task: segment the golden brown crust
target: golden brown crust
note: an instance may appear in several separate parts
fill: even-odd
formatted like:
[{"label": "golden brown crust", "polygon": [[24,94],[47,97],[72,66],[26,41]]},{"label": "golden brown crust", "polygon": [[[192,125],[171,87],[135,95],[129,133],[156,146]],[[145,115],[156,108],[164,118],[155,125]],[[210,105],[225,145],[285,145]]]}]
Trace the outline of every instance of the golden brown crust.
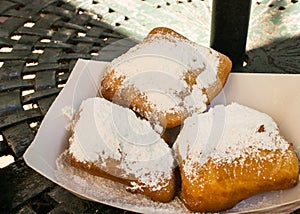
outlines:
[{"label": "golden brown crust", "polygon": [[187,112],[178,112],[180,111],[170,113],[156,112],[147,101],[145,97],[133,88],[120,89],[122,82],[122,78],[114,79],[113,70],[112,72],[108,72],[106,76],[101,83],[100,91],[102,96],[108,100],[118,104],[132,108],[135,112],[139,114],[143,117],[149,119],[151,122],[151,118],[148,114],[151,112],[152,117],[156,118],[163,127],[172,128],[181,125],[183,120],[187,116]]},{"label": "golden brown crust", "polygon": [[[114,79],[114,70],[106,70],[105,76],[101,83],[101,95],[105,98],[116,103],[127,106],[131,108],[138,113],[143,117],[149,120],[158,120],[159,123],[166,128],[172,128],[181,125],[184,119],[189,116],[189,112],[176,110],[171,113],[167,112],[157,112],[157,110],[152,108],[145,97],[138,92],[132,89],[128,90],[120,90],[123,80],[122,78]],[[231,70],[231,62],[229,58],[223,54],[219,53],[219,57],[220,63],[218,68],[217,77],[217,81],[211,85],[207,88],[203,89],[203,93],[204,93],[208,96],[207,106],[212,100],[222,89],[225,84],[229,74]],[[171,29],[163,27],[157,27],[150,31],[148,35],[142,43],[145,43],[152,39],[153,36],[160,35],[167,35],[171,38],[178,38],[183,39],[190,42],[187,38]],[[200,71],[191,71],[186,73],[185,80],[191,88],[196,82],[196,78]]]},{"label": "golden brown crust", "polygon": [[[113,166],[115,164],[112,164],[104,170],[102,168],[91,162],[81,162],[76,160],[69,152],[68,157],[71,165],[82,170],[83,170],[92,175],[105,178],[122,184],[128,187],[127,191],[134,193],[140,193],[145,195],[151,198],[152,200],[161,202],[166,203],[170,201],[174,198],[175,192],[175,175],[173,175],[171,179],[167,181],[167,185],[163,185],[163,188],[158,190],[154,190],[150,187],[145,185],[134,178],[130,179],[122,178],[118,176],[114,176],[113,174],[122,174],[122,172],[117,170],[117,168]],[[138,184],[139,188],[135,189],[132,183]],[[113,171],[115,173],[109,173]],[[109,162],[111,161],[106,161]]]},{"label": "golden brown crust", "polygon": [[121,78],[115,78],[114,73],[114,71],[110,71],[101,82],[100,93],[101,93],[100,95],[111,101],[112,101],[119,88],[123,81],[123,79]]},{"label": "golden brown crust", "polygon": [[[152,117],[158,120],[160,124],[164,127],[168,128],[172,128],[181,125],[183,121],[187,116],[187,112],[178,112],[180,111],[170,113],[156,112],[147,101],[145,97],[137,91],[132,88],[128,90],[127,89],[123,90],[118,90],[122,82],[118,79],[116,82],[115,80],[111,81],[113,79],[113,75],[107,74],[106,78],[102,81],[101,86],[101,95],[108,100],[119,104],[125,106],[129,107],[144,118],[146,118],[152,122]],[[113,83],[114,87],[110,87],[107,85],[112,85]],[[149,116],[149,112],[151,112],[151,116]],[[126,102],[131,101],[128,103]]]},{"label": "golden brown crust", "polygon": [[197,169],[197,173],[194,180],[192,182],[183,171],[183,167],[184,163],[181,158],[180,168],[182,183],[182,191],[181,196],[186,207],[192,211],[201,212],[217,212],[229,209],[233,207],[242,200],[263,192],[275,190],[280,190],[290,188],[297,184],[299,171],[298,166],[298,160],[291,145],[288,151],[287,150],[283,156],[279,151],[261,151],[260,156],[266,158],[252,158],[248,157],[242,165],[238,164],[216,163],[210,160],[201,167],[195,165],[195,169]]},{"label": "golden brown crust", "polygon": [[226,55],[219,53],[219,61],[220,63],[218,68],[217,77],[217,81],[209,87],[206,91],[208,98],[209,103],[208,104],[216,97],[223,88],[226,83],[232,67],[232,63],[231,61]]},{"label": "golden brown crust", "polygon": [[187,40],[188,42],[188,39],[182,35],[173,30],[169,28],[163,27],[157,27],[153,29],[148,33],[148,35],[146,39],[152,36],[153,35],[160,34],[167,35],[171,35],[171,36]]},{"label": "golden brown crust", "polygon": [[[217,53],[219,54],[219,63],[217,75],[217,82],[209,87],[209,88],[205,90],[205,92],[208,96],[208,100],[207,104],[209,104],[213,99],[213,98],[217,96],[224,86],[227,80],[231,70],[232,66],[232,61],[225,55],[221,53]],[[159,34],[171,35],[171,36],[183,39],[184,39],[188,41],[190,40],[188,39],[182,35],[171,29],[163,27],[159,27],[152,29],[148,35],[148,38],[151,38],[152,35]],[[196,76],[193,75],[196,74],[192,71],[187,73],[189,74],[186,76],[186,80],[190,86],[194,84],[196,84]],[[190,78],[190,81],[187,80]],[[179,125],[181,124],[176,124]],[[170,128],[172,127],[167,127]]]}]

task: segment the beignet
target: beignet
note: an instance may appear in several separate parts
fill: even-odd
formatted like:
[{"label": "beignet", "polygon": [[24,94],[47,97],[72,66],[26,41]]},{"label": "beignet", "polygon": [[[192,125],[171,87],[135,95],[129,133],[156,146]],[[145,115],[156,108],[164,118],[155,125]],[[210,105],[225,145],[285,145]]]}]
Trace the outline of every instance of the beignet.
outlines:
[{"label": "beignet", "polygon": [[206,113],[194,115],[185,120],[183,128],[173,146],[178,157],[182,183],[181,193],[181,197],[186,207],[192,211],[203,212],[216,212],[230,209],[242,200],[262,192],[276,190],[281,190],[293,187],[297,184],[299,171],[298,164],[298,159],[294,151],[292,144],[287,142],[280,134],[277,125],[268,115],[247,107],[234,103],[227,106],[218,105],[212,108]]},{"label": "beignet", "polygon": [[69,141],[68,155],[71,165],[86,171],[91,174],[107,178],[126,185],[129,191],[146,195],[156,201],[167,202],[173,199],[175,192],[174,169],[174,159],[172,150],[168,146],[161,138],[159,134],[154,131],[148,121],[140,119],[130,109],[119,106],[103,98],[95,97],[97,98],[90,98],[82,102],[74,123],[72,130],[72,135]]},{"label": "beignet", "polygon": [[167,129],[181,125],[184,119],[195,112],[204,112],[211,101],[221,90],[225,84],[232,65],[230,59],[226,56],[210,48],[204,47],[193,42],[176,32],[167,28],[162,27],[153,29],[143,41],[130,49],[124,54],[110,62],[106,69],[100,88],[101,95],[105,98],[119,104],[130,107],[135,111],[148,120],[156,124],[158,123]]}]

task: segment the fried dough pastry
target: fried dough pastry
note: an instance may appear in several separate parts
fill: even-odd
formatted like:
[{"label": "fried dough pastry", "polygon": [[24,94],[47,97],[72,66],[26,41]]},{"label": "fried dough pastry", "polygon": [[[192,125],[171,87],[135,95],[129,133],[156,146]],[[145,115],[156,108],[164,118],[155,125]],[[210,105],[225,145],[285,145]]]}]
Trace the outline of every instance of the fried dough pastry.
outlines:
[{"label": "fried dough pastry", "polygon": [[263,192],[275,190],[281,190],[293,187],[297,184],[299,171],[298,160],[291,143],[287,142],[279,133],[276,123],[267,115],[250,108],[234,103],[227,106],[216,106],[207,112],[200,115],[194,115],[186,120],[182,130],[174,145],[174,148],[178,157],[182,183],[181,193],[181,197],[186,207],[192,211],[201,212],[217,212],[229,209],[242,200]]},{"label": "fried dough pastry", "polygon": [[82,102],[74,123],[72,130],[72,135],[69,140],[68,155],[71,165],[87,172],[93,175],[103,177],[123,184],[127,186],[127,190],[134,193],[140,193],[145,195],[156,201],[164,202],[168,202],[173,199],[175,192],[174,158],[171,149],[152,128],[148,121],[137,118],[134,112],[129,109],[117,105],[103,98],[90,98]]},{"label": "fried dough pastry", "polygon": [[110,62],[107,67],[100,88],[101,96],[111,101],[131,108],[143,117],[156,124],[158,123],[166,128],[172,128],[181,125],[183,120],[195,112],[204,112],[207,108],[207,106],[223,87],[231,70],[232,63],[228,57],[210,48],[204,47],[193,42],[173,30],[164,27],[160,27],[152,30],[142,42],[133,47],[124,54]]}]

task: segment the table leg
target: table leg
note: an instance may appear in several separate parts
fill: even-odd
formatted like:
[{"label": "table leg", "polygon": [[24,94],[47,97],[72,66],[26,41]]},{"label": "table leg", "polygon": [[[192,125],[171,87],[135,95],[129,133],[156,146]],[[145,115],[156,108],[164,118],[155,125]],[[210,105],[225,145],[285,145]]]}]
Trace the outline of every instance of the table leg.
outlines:
[{"label": "table leg", "polygon": [[214,0],[213,2],[212,13],[211,30],[210,45],[212,48],[225,54],[232,60],[233,64],[233,70],[237,70],[242,67],[245,60],[245,51],[248,29],[250,14],[251,4],[251,0]]}]

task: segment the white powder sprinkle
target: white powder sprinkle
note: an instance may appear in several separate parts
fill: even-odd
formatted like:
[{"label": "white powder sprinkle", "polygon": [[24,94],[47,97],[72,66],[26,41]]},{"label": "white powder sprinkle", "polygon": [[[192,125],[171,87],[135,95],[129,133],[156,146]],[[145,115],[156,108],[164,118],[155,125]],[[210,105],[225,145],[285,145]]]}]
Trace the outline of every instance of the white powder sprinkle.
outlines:
[{"label": "white powder sprinkle", "polygon": [[[257,111],[248,107],[240,105],[235,102],[227,106],[219,105],[212,108],[207,112],[202,114],[194,114],[192,117],[185,119],[183,128],[174,145],[175,148],[183,159],[188,159],[184,167],[186,174],[192,174],[193,165],[196,161],[201,167],[209,158],[217,163],[242,164],[245,159],[249,154],[256,155],[262,150],[274,151],[279,150],[283,152],[287,150],[289,146],[288,142],[281,137],[277,126],[271,117],[266,114]],[[272,157],[262,157],[266,159]],[[237,163],[237,158],[240,161]]]},{"label": "white powder sprinkle", "polygon": [[204,106],[204,102],[205,103],[208,101],[207,96],[203,96],[203,93],[202,88],[197,85],[193,85],[192,93],[185,97],[184,102],[184,106],[186,106],[190,111],[191,112],[200,113],[204,112],[207,108],[206,103]]},{"label": "white powder sprinkle", "polygon": [[68,121],[69,122],[65,128],[68,132],[69,131],[72,129],[73,125],[73,119],[75,110],[70,106],[67,106],[62,109],[62,113],[66,118]]},{"label": "white powder sprinkle", "polygon": [[[160,34],[156,34],[147,39],[147,41],[139,44],[130,49],[127,53],[113,60],[108,67],[108,71],[113,70],[116,78],[123,78],[122,86],[119,91],[129,86],[133,86],[141,93],[147,97],[149,104],[153,104],[152,109],[157,112],[173,113],[175,111],[186,112],[202,112],[206,110],[207,97],[203,92],[203,87],[208,87],[215,82],[219,64],[219,56],[217,52],[211,49],[199,45],[195,43],[181,38]],[[190,87],[185,80],[185,74],[191,71],[196,75],[196,87]]]},{"label": "white powder sprinkle", "polygon": [[63,115],[69,120],[67,121],[72,121],[73,119],[74,114],[75,110],[70,106],[65,106],[62,110]]},{"label": "white powder sprinkle", "polygon": [[137,118],[134,112],[128,109],[112,103],[102,98],[90,98],[82,102],[79,111],[79,118],[76,122],[73,129],[74,133],[72,138],[70,138],[70,146],[69,151],[77,160],[82,162],[105,163],[102,167],[111,164],[110,160],[116,160],[120,163],[115,166],[123,171],[125,175],[114,175],[121,177],[133,176],[146,185],[152,187],[156,187],[159,183],[163,183],[164,179],[169,179],[172,174],[172,170],[174,166],[174,158],[171,150],[165,142],[161,138],[159,134],[154,131],[148,121]]}]

